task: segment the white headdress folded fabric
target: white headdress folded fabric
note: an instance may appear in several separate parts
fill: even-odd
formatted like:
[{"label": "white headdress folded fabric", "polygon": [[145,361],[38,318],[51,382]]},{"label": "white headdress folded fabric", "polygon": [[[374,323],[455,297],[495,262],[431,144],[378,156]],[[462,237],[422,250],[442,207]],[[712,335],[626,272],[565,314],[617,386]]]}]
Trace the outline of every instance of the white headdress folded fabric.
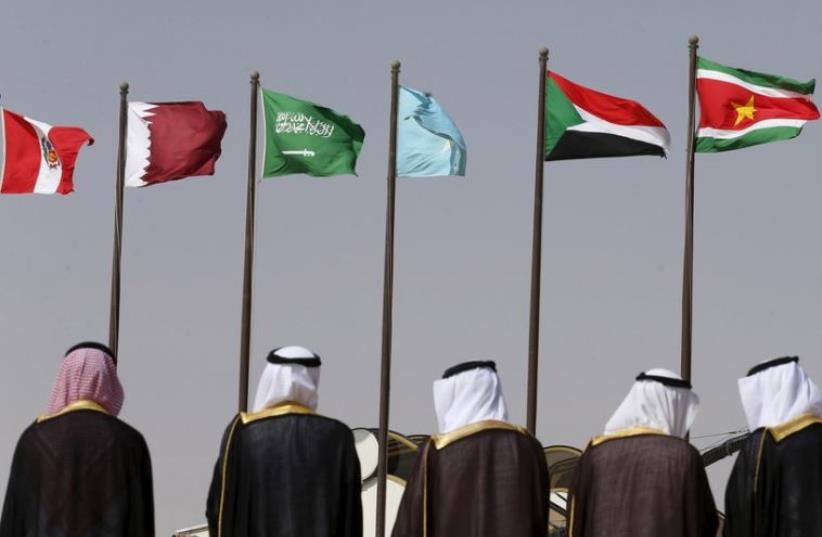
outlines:
[{"label": "white headdress folded fabric", "polygon": [[786,422],[806,413],[822,415],[822,393],[799,364],[797,357],[785,357],[761,363],[750,370],[746,377],[739,379],[738,384],[740,395],[750,430],[755,430],[762,427],[772,427]]},{"label": "white headdress folded fabric", "polygon": [[656,429],[673,436],[684,438],[692,426],[698,412],[699,398],[691,389],[691,384],[667,369],[652,369],[639,375],[628,394],[606,425],[604,434],[612,434],[624,429],[640,427]]},{"label": "white headdress folded fabric", "polygon": [[267,359],[268,363],[262,373],[257,389],[253,411],[257,412],[284,402],[295,402],[316,411],[318,403],[318,391],[321,360],[318,356],[306,348],[297,346],[289,346],[273,350],[269,354]]},{"label": "white headdress folded fabric", "polygon": [[467,362],[447,369],[442,378],[433,382],[434,403],[439,433],[446,433],[472,423],[485,420],[493,420],[508,421],[507,409],[495,363],[491,361]]}]

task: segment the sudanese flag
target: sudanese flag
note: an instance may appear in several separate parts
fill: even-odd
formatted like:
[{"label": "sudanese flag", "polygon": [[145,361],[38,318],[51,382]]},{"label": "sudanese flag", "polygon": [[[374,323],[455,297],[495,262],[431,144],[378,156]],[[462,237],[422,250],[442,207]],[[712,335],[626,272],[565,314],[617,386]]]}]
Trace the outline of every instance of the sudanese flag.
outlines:
[{"label": "sudanese flag", "polygon": [[545,105],[545,161],[557,160],[646,155],[666,156],[670,145],[670,136],[664,124],[638,102],[610,95],[584,87],[568,80],[550,70],[547,74]]},{"label": "sudanese flag", "polygon": [[221,154],[221,142],[226,129],[226,117],[222,111],[208,110],[201,101],[161,103],[129,102],[128,107],[128,124],[125,187],[140,187],[189,177],[214,174],[215,163]]}]

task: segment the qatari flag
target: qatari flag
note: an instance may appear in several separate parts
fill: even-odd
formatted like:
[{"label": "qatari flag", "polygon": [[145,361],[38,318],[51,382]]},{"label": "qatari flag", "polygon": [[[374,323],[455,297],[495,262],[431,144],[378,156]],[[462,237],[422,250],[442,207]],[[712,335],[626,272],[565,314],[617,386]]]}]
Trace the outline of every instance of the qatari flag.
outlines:
[{"label": "qatari flag", "polygon": [[128,103],[127,144],[125,187],[140,187],[192,176],[213,175],[215,164],[221,153],[221,143],[226,127],[226,118],[222,111],[208,110],[201,101],[158,103],[134,102]]}]

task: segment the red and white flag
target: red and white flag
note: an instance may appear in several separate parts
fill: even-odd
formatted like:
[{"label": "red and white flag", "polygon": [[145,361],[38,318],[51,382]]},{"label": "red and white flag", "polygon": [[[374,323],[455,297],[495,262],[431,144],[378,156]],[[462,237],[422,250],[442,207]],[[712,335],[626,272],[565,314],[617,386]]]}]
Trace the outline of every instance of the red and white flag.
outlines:
[{"label": "red and white flag", "polygon": [[93,139],[83,128],[54,126],[2,109],[2,128],[4,143],[4,156],[2,173],[0,173],[0,193],[7,194],[33,193],[46,194],[67,194],[73,191],[73,174],[78,152],[84,144],[93,144]]},{"label": "red and white flag", "polygon": [[138,187],[185,178],[190,176],[213,175],[215,163],[221,154],[221,141],[226,129],[226,118],[222,111],[208,110],[202,102],[183,102],[161,103],[131,102],[128,104],[127,149],[125,187]]}]

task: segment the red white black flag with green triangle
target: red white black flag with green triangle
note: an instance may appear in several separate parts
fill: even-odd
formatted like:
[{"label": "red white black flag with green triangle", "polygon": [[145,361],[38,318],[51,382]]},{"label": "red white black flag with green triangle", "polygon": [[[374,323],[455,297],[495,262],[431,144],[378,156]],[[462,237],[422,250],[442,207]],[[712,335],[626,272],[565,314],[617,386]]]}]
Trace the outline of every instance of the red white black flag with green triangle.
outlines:
[{"label": "red white black flag with green triangle", "polygon": [[571,82],[554,72],[548,70],[546,83],[545,140],[545,160],[556,160],[643,155],[666,156],[670,145],[670,136],[664,124],[638,102],[602,93]]}]

